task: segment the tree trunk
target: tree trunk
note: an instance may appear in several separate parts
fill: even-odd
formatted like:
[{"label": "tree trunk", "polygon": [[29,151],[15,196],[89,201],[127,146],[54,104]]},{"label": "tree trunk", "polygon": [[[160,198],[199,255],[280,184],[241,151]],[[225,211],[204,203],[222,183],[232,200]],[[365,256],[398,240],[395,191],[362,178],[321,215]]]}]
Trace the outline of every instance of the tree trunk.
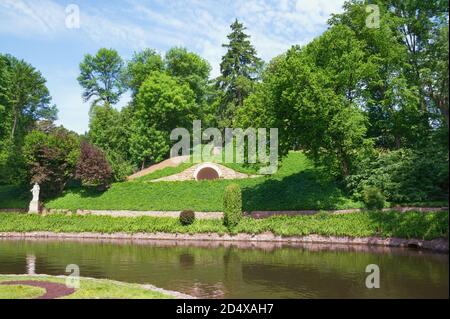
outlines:
[{"label": "tree trunk", "polygon": [[13,126],[11,132],[11,141],[15,140],[14,139],[16,129],[17,125],[17,117],[18,119],[17,113],[18,112],[14,111],[14,117]]},{"label": "tree trunk", "polygon": [[349,175],[349,164],[347,160],[346,159],[342,159],[341,163],[342,167],[342,172],[344,177],[348,177]]},{"label": "tree trunk", "polygon": [[400,137],[396,134],[394,135],[395,141],[395,145],[396,149],[400,149],[401,147]]}]

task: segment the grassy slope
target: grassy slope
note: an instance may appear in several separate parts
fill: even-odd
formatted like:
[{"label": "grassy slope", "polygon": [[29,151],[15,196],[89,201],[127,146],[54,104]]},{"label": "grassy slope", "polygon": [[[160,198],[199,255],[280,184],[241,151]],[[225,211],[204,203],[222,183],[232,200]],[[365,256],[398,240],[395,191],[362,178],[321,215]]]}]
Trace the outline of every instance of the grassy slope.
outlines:
[{"label": "grassy slope", "polygon": [[269,232],[284,236],[299,236],[313,234],[329,236],[340,236],[363,237],[372,236],[429,239],[444,237],[448,238],[448,212],[426,213],[409,212],[405,213],[388,212],[380,213],[363,213],[335,215],[324,213],[311,216],[281,216],[264,219],[257,219],[245,218],[235,227],[229,230],[223,225],[221,220],[198,220],[189,226],[182,226],[178,219],[172,218],[139,217],[135,218],[85,215],[86,216],[55,214],[46,216],[11,213],[0,213],[0,232],[23,232],[42,231],[65,232],[89,232],[112,233],[120,232],[133,233],[153,233],[157,232],[176,233],[217,233],[221,234],[230,233],[234,234],[239,233],[255,234]]},{"label": "grassy slope", "polygon": [[[134,284],[129,284],[106,280],[100,280],[86,279],[82,278],[80,282],[80,288],[72,294],[62,298],[75,299],[100,298],[101,299],[111,298],[142,299],[169,299],[173,297],[159,292],[145,289],[138,285]],[[0,285],[0,297],[12,299],[22,299],[33,298],[42,295],[43,290],[30,290],[31,287],[25,286],[11,286],[9,287]],[[65,279],[49,276],[4,276],[0,275],[0,282],[5,281],[30,280],[41,281],[48,281],[61,283],[65,283]],[[26,289],[20,288],[22,287],[26,287]]]},{"label": "grassy slope", "polygon": [[[199,211],[222,211],[222,199],[224,188],[231,183],[237,183],[243,188],[243,206],[245,211],[264,210],[341,209],[362,207],[361,203],[354,201],[347,197],[337,185],[323,176],[308,160],[303,153],[293,152],[284,159],[278,172],[272,176],[233,181],[227,180],[209,181],[161,182],[151,184],[150,180],[178,173],[193,164],[187,163],[175,168],[170,167],[158,171],[133,181],[113,184],[111,188],[103,194],[88,188],[75,188],[67,190],[62,196],[46,203],[47,208],[62,209],[137,210],[178,210],[191,209]],[[0,208],[27,208],[31,195],[28,189],[22,190],[16,187],[6,186],[0,186]],[[233,164],[228,166],[240,171],[253,174],[257,172],[256,168]],[[421,206],[445,206],[449,203],[440,202],[438,203],[415,203]]]},{"label": "grassy slope", "polygon": [[[320,175],[302,153],[291,153],[283,162],[278,172],[272,176],[232,181],[231,180],[170,182],[149,183],[148,179],[156,176],[151,176],[131,182],[119,183],[114,184],[107,192],[100,194],[88,189],[74,189],[66,191],[64,195],[45,204],[48,208],[65,209],[158,210],[176,210],[191,209],[199,211],[222,211],[222,199],[224,188],[231,183],[237,183],[243,188],[243,205],[245,211],[262,210],[334,209],[357,207],[361,205],[347,198],[335,184]],[[170,173],[174,172],[173,168]]]}]

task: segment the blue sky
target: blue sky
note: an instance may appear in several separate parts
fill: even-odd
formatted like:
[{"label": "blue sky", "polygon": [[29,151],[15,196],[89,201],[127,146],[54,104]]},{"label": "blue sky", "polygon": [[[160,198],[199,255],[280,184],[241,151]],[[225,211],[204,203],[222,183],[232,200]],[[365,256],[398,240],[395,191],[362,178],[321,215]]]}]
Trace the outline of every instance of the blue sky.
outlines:
[{"label": "blue sky", "polygon": [[[326,23],[331,13],[340,12],[344,0],[150,0],[146,1],[130,0],[78,0],[61,1],[57,0],[0,0],[0,53],[8,53],[25,60],[40,70],[47,80],[47,84],[53,99],[59,110],[58,123],[79,133],[87,131],[89,119],[88,114],[89,104],[82,101],[81,90],[76,79],[79,73],[78,66],[85,53],[93,54],[101,47],[116,48],[125,60],[129,59],[135,51],[148,47],[163,53],[172,46],[182,46],[199,54],[210,62],[213,70],[211,76],[218,76],[220,58],[224,53],[221,44],[225,42],[230,23],[236,18],[244,22],[260,57],[267,61],[286,50],[293,44],[306,44],[326,29]],[[71,4],[77,5],[80,12],[80,28],[71,29],[66,26],[66,7]],[[129,94],[126,94],[117,106],[119,109],[129,101]]]}]

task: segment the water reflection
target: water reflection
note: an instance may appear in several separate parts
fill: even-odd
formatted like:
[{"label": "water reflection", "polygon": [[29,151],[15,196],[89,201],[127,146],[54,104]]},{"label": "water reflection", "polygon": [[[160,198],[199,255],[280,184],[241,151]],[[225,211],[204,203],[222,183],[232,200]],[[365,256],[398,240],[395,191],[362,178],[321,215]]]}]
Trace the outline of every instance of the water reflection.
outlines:
[{"label": "water reflection", "polygon": [[[45,240],[5,240],[0,240],[0,273],[6,274],[32,272],[59,275],[65,274],[65,267],[69,264],[80,265],[81,276],[113,279],[127,282],[146,283],[200,297],[213,298],[448,298],[448,255],[415,250],[383,247],[348,245],[301,244],[240,242],[212,242],[125,240],[67,240],[63,241]],[[365,269],[368,264],[378,264],[381,271],[381,289],[367,289],[365,285]]]}]

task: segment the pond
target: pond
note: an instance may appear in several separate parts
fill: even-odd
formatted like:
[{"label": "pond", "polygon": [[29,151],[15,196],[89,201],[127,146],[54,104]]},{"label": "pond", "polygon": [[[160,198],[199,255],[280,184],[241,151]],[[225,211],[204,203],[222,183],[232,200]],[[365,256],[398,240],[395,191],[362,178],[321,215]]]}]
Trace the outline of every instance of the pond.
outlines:
[{"label": "pond", "polygon": [[[410,249],[358,246],[310,244],[199,242],[158,241],[84,240],[16,240],[2,239],[0,243],[0,274],[23,274],[27,272],[27,265],[33,264],[37,274],[64,275],[67,264],[77,264],[80,268],[80,275],[86,277],[104,278],[133,283],[148,283],[163,288],[206,298],[449,298],[449,262],[448,255]],[[370,264],[377,264],[380,270],[380,289],[366,289],[366,267]]]}]

